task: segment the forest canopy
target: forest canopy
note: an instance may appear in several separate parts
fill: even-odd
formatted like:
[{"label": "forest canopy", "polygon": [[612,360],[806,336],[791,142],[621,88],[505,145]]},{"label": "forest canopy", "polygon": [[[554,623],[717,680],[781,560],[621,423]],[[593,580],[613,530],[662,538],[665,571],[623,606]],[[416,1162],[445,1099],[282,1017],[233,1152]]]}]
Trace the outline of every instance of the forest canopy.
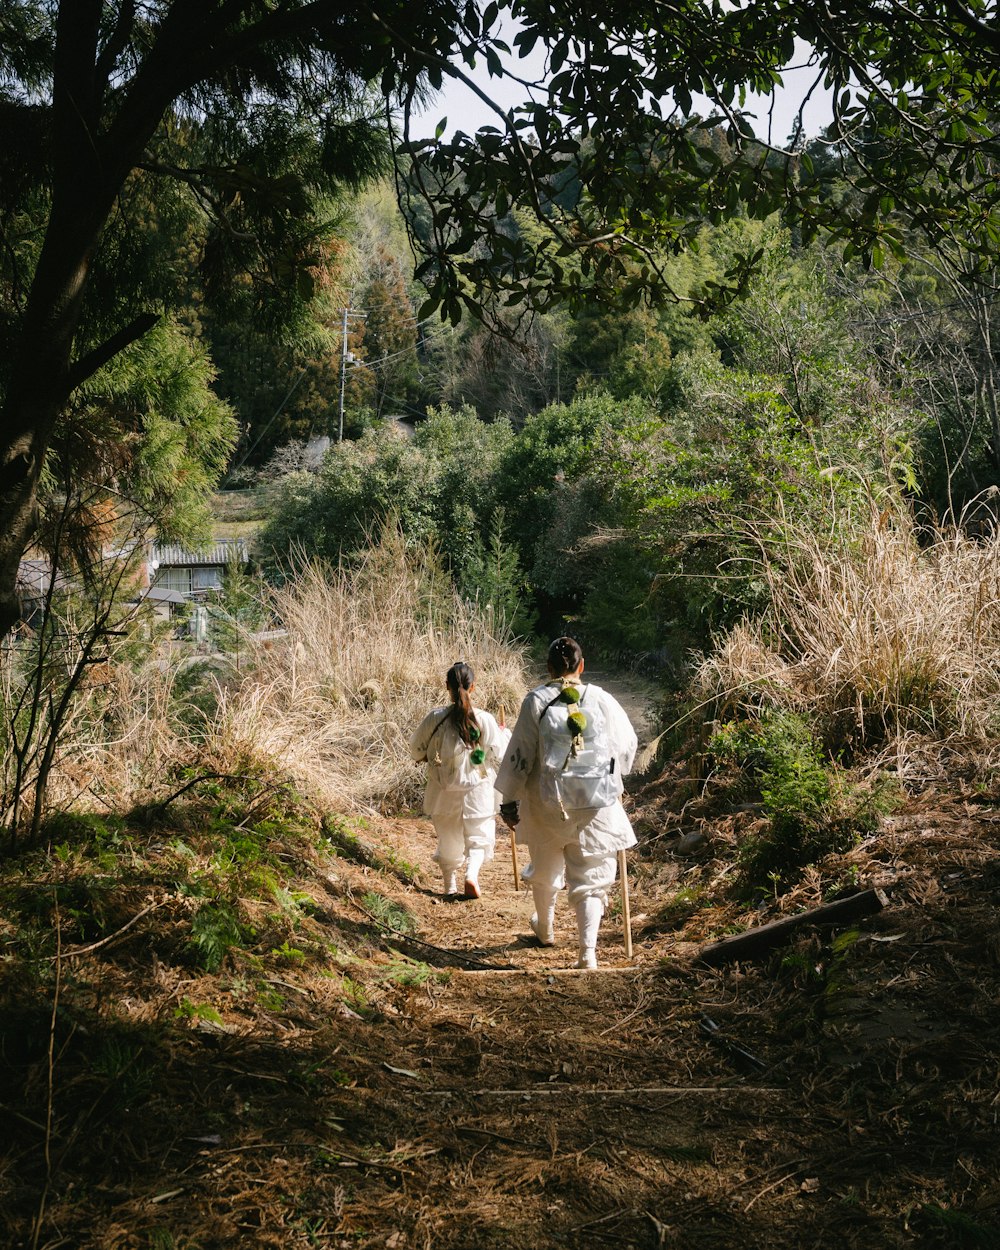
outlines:
[{"label": "forest canopy", "polygon": [[[821,231],[873,265],[908,250],[907,229],[961,246],[971,278],[980,277],[999,236],[993,117],[999,36],[987,3],[849,4],[836,13],[785,0],[739,7],[710,3],[589,6],[572,3],[378,4],[368,10],[302,0],[161,0],[153,2],[3,0],[0,4],[0,266],[3,360],[0,459],[0,630],[9,630],[20,611],[14,590],[19,559],[38,531],[42,474],[59,481],[64,495],[96,463],[114,463],[122,476],[142,453],[145,410],[132,406],[95,438],[63,438],[72,396],[162,319],[191,324],[190,308],[223,310],[278,337],[298,329],[329,268],[336,201],[393,163],[416,241],[425,256],[417,271],[428,292],[421,313],[458,321],[464,309],[488,318],[565,301],[575,311],[598,300],[623,305],[677,298],[664,258],[694,244],[703,225],[741,211],[761,218],[779,209],[806,241]],[[407,142],[412,111],[448,77],[463,77],[480,60],[496,78],[538,46],[546,50],[544,81],[524,88],[534,97],[476,135]],[[779,146],[754,133],[743,107],[746,90],[769,93],[800,45],[834,105],[821,161],[805,150],[800,129]],[[684,297],[709,309],[743,289],[763,255],[754,248],[732,255],[727,270]],[[849,191],[831,196],[829,162],[842,168]],[[512,62],[504,62],[503,20],[516,23]],[[535,226],[512,231],[506,219],[515,206]],[[696,94],[710,101],[707,116],[693,107]]]}]

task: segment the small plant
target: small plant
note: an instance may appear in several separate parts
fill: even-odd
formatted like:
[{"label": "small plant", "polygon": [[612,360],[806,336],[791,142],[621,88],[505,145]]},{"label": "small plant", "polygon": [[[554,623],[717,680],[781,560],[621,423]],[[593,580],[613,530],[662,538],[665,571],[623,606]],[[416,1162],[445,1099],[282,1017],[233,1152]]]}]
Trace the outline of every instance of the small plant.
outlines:
[{"label": "small plant", "polygon": [[185,996],[173,1013],[175,1017],[191,1020],[201,1020],[220,1025],[224,1023],[223,1018],[217,1010],[209,1004],[193,1002]]},{"label": "small plant", "polygon": [[851,786],[825,761],[821,745],[801,717],[787,711],[770,711],[756,721],[728,725],[713,736],[708,748],[721,760],[735,763],[745,770],[758,788],[769,823],[763,831],[744,838],[736,855],[741,883],[749,893],[764,891],[778,895],[798,878],[802,869],[829,854],[843,852],[856,844],[862,834],[876,828],[889,793],[886,788],[877,786],[867,791]]},{"label": "small plant", "polygon": [[380,971],[381,980],[390,981],[404,987],[415,988],[423,985],[432,979],[441,979],[438,973],[427,964],[417,961],[406,960],[401,962],[394,962]]},{"label": "small plant", "polygon": [[948,1245],[956,1247],[982,1248],[986,1250],[997,1245],[998,1229],[993,1223],[988,1225],[960,1210],[942,1207],[932,1203],[921,1204],[917,1218],[910,1217],[908,1225],[924,1224],[947,1240]]},{"label": "small plant", "polygon": [[122,1106],[133,1104],[147,1096],[154,1084],[154,1071],[144,1056],[142,1045],[111,1034],[103,1039],[94,1047],[91,1063],[93,1072],[106,1079],[109,1092],[117,1103]]},{"label": "small plant", "polygon": [[398,903],[373,892],[367,892],[361,898],[362,905],[375,920],[389,928],[404,934],[411,934],[415,931],[416,923],[412,913]]},{"label": "small plant", "polygon": [[311,915],[316,909],[316,904],[311,895],[303,891],[283,888],[275,885],[271,890],[272,895],[284,914],[296,919],[303,915]]},{"label": "small plant", "polygon": [[243,936],[236,911],[232,904],[224,901],[204,903],[193,916],[191,930],[191,943],[195,948],[206,971],[213,972],[218,970],[230,949],[242,943]]},{"label": "small plant", "polygon": [[290,946],[287,940],[284,940],[280,947],[273,948],[270,953],[273,956],[291,965],[303,964],[307,958],[306,953],[297,948]]},{"label": "small plant", "polygon": [[260,985],[257,991],[257,1003],[264,1010],[279,1013],[285,1008],[285,998],[280,992],[266,985]]},{"label": "small plant", "polygon": [[348,977],[344,977],[342,983],[345,1001],[357,1014],[363,1017],[368,1017],[372,1015],[373,1010],[364,987]]}]

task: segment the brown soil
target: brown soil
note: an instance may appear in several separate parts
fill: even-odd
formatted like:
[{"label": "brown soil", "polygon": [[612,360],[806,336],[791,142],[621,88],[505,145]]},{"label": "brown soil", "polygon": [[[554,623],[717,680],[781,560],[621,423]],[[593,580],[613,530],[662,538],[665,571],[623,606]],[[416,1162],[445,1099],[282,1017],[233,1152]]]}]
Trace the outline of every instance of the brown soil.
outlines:
[{"label": "brown soil", "polygon": [[[310,949],[305,936],[257,941],[268,957],[231,953],[217,977],[200,974],[185,953],[189,920],[177,900],[148,879],[121,888],[107,929],[121,936],[88,953],[68,941],[58,987],[51,972],[36,985],[4,983],[0,1244],[48,1247],[377,1247],[389,1250],[545,1250],[549,1247],[819,1248],[1000,1246],[1000,1061],[1000,815],[981,799],[924,792],[877,837],[752,917],[727,900],[733,817],[695,820],[707,840],[688,857],[677,854],[675,832],[691,830],[667,778],[643,796],[644,847],[632,856],[633,960],[625,960],[621,919],[614,909],[602,928],[599,972],[577,972],[570,912],[562,899],[558,946],[540,950],[528,934],[529,896],[514,889],[507,837],[484,873],[481,901],[441,901],[428,822],[385,820],[364,836],[417,868],[414,883],[343,860],[299,865],[299,885],[315,899],[313,922],[366,958],[355,965],[287,954],[289,945]],[[846,933],[805,929],[761,963],[710,970],[694,961],[701,940],[819,903],[833,873],[887,890],[890,907]],[[419,943],[391,936],[372,909],[375,894],[410,911]],[[122,927],[147,905],[157,907],[125,931]],[[53,996],[60,1002],[50,1048]],[[209,1002],[220,1019],[197,1014]]]}]

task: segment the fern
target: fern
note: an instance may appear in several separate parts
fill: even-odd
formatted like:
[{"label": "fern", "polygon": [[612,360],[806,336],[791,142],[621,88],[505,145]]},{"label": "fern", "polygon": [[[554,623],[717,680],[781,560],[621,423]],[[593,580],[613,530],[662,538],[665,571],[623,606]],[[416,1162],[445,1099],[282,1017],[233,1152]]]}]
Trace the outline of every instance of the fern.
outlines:
[{"label": "fern", "polygon": [[191,940],[206,971],[217,972],[230,948],[240,945],[243,936],[234,906],[226,902],[203,903],[192,919]]}]

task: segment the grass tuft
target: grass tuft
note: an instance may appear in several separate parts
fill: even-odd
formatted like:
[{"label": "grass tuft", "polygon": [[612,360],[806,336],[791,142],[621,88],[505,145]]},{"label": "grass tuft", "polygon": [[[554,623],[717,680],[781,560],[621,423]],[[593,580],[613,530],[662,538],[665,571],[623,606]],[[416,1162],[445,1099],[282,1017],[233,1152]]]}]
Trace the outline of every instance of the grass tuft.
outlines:
[{"label": "grass tuft", "polygon": [[757,532],[761,576],[769,588],[769,609],[762,620],[738,623],[700,668],[696,682],[701,697],[721,719],[771,708],[796,713],[816,728],[829,750],[869,750],[906,733],[936,736],[957,735],[983,743],[997,732],[1000,688],[1000,537],[975,541],[957,529],[921,533],[906,510],[883,511],[873,508],[860,526],[836,528],[832,537],[777,526]]}]

